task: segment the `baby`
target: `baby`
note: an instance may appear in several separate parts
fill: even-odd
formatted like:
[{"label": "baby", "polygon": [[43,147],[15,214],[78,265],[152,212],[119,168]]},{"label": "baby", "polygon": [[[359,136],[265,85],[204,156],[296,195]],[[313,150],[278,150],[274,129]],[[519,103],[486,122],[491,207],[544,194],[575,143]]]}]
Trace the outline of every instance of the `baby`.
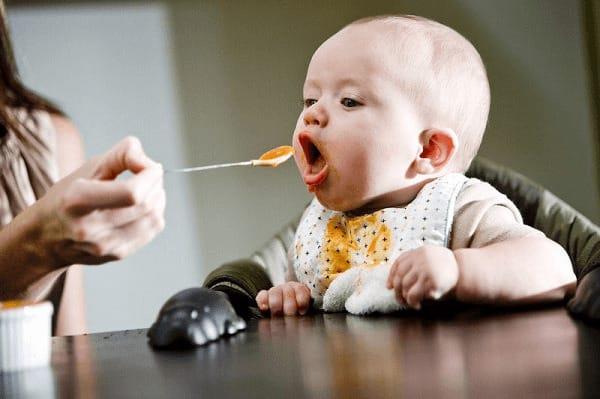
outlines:
[{"label": "baby", "polygon": [[484,65],[477,51],[464,37],[446,26],[424,18],[412,16],[382,16],[357,20],[336,33],[316,50],[309,65],[303,91],[304,105],[293,135],[297,166],[308,189],[316,197],[302,216],[290,254],[287,281],[257,295],[256,300],[260,310],[275,315],[305,314],[311,304],[325,311],[347,311],[357,314],[393,312],[406,307],[419,309],[422,301],[452,298],[463,302],[505,304],[560,299],[574,290],[575,280],[569,258],[563,249],[540,232],[525,225],[514,204],[488,184],[463,175],[477,152],[486,126],[490,101],[489,86]]}]

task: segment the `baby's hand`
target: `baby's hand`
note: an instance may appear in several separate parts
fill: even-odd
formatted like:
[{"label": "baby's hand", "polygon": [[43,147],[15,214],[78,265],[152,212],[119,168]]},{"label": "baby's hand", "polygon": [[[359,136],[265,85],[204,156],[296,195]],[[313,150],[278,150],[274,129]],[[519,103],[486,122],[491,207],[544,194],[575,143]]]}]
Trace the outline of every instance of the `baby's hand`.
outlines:
[{"label": "baby's hand", "polygon": [[391,268],[387,281],[387,289],[394,289],[397,301],[416,309],[420,309],[422,300],[427,298],[438,299],[454,288],[457,284],[459,272],[458,265],[453,253],[450,249],[443,247],[426,245],[404,253],[397,258]]},{"label": "baby's hand", "polygon": [[270,310],[271,316],[282,316],[280,315],[293,316],[298,314],[303,315],[308,311],[310,301],[310,289],[305,285],[298,282],[287,282],[267,290],[261,290],[256,297],[257,304],[261,312],[266,312]]}]

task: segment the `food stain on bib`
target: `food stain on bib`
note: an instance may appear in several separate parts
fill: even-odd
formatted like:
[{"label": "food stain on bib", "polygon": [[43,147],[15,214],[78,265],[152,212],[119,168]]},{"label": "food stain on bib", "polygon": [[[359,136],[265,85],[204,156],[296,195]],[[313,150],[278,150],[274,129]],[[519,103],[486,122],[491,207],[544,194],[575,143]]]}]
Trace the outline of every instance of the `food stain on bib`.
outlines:
[{"label": "food stain on bib", "polygon": [[350,217],[343,215],[335,215],[328,221],[324,236],[323,248],[321,253],[322,267],[320,274],[321,293],[325,291],[337,276],[352,267],[360,267],[371,268],[389,261],[391,242],[391,230],[385,225],[382,210],[371,214],[362,216]]}]

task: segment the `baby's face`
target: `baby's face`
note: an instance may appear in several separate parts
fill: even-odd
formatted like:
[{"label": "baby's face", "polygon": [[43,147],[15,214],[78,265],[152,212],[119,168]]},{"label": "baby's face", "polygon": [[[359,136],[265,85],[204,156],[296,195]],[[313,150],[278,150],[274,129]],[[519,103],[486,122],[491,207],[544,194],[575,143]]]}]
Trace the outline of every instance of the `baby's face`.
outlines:
[{"label": "baby's face", "polygon": [[314,54],[308,69],[303,91],[304,107],[298,119],[293,138],[297,166],[309,191],[314,192],[321,203],[330,209],[341,211],[367,210],[400,205],[411,200],[415,192],[411,166],[420,150],[419,134],[422,130],[419,114],[406,96],[399,77],[399,55],[391,56],[388,45],[373,40],[377,27],[357,25],[344,29],[325,42]]}]

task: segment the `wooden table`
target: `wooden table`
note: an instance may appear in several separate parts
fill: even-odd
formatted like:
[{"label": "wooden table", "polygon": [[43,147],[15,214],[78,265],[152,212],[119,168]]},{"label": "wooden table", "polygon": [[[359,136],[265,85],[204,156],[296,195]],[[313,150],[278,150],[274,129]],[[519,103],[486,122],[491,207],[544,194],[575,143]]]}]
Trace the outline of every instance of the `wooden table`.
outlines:
[{"label": "wooden table", "polygon": [[251,322],[246,332],[201,348],[184,351],[154,351],[147,345],[146,330],[134,330],[78,336],[53,338],[52,367],[27,372],[1,375],[1,398],[28,394],[32,397],[114,398],[125,397],[154,398],[220,397],[225,398],[351,398],[355,397],[454,398],[554,398],[591,397],[600,392],[600,328],[593,328],[572,320],[561,307],[514,312],[494,312],[468,311],[442,318],[413,315],[364,318],[342,314],[320,314],[298,318],[267,319]]}]

